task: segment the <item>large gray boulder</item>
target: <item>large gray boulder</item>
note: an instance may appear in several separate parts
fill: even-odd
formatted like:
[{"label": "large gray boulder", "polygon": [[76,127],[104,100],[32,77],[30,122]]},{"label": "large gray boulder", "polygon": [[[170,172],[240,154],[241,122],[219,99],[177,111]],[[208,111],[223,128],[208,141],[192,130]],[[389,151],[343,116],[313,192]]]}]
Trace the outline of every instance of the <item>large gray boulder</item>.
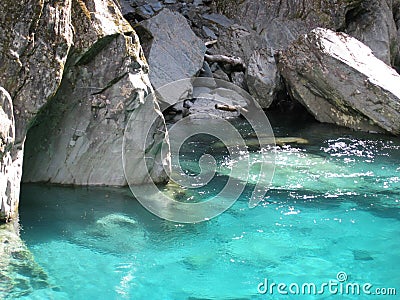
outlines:
[{"label": "large gray boulder", "polygon": [[144,47],[150,69],[150,80],[154,88],[157,89],[167,84],[177,80],[193,77],[199,72],[203,65],[206,48],[203,41],[196,36],[190,27],[187,20],[179,13],[170,11],[169,9],[164,8],[158,15],[148,20],[142,22],[134,29],[137,29]]},{"label": "large gray boulder", "polygon": [[[130,176],[130,184],[141,184],[150,181],[163,182],[166,177],[158,151],[164,137],[158,132],[165,132],[165,125],[154,97],[145,98],[152,90],[148,75],[148,67],[137,35],[115,6],[111,9],[107,1],[95,4],[89,1],[86,7],[95,17],[85,16],[85,9],[78,5],[73,6],[73,15],[80,17],[73,20],[76,40],[74,52],[70,55],[61,85],[53,99],[38,115],[28,135],[26,148],[23,181],[28,182],[47,182],[63,184],[92,185],[109,185],[118,186],[127,184],[122,163],[122,147],[126,124],[130,118],[140,118],[142,127],[150,131],[149,149],[138,147],[135,155],[144,159],[144,155],[155,158],[149,164],[149,170],[137,168]],[[138,146],[143,138],[143,130],[129,132],[130,140],[137,140]],[[140,116],[136,113],[140,106],[145,106]],[[156,126],[150,122],[156,118],[160,119]]]},{"label": "large gray boulder", "polygon": [[255,98],[262,108],[268,108],[276,98],[276,94],[282,89],[280,77],[275,61],[274,54],[266,50],[260,49],[253,52],[248,61],[247,69],[245,74],[248,88],[251,95]]},{"label": "large gray boulder", "polygon": [[[149,129],[149,146],[145,149],[137,149],[136,157],[150,156],[149,170],[135,170],[131,184],[137,184],[153,180],[157,182],[166,180],[162,162],[169,163],[157,150],[164,137],[160,132],[165,132],[165,124],[155,99],[145,100],[145,96],[153,91],[148,76],[148,66],[137,36],[131,26],[123,17],[114,1],[104,0],[71,0],[53,1],[25,0],[21,1],[2,1],[0,5],[0,87],[0,97],[2,104],[0,113],[1,157],[0,180],[1,209],[0,220],[8,220],[16,216],[24,146],[27,131],[30,127],[25,155],[24,178],[27,182],[47,181],[56,183],[75,184],[126,185],[123,173],[121,153],[124,129],[127,119],[159,117],[156,125],[144,123]],[[133,140],[142,138],[142,134],[138,132],[129,132]],[[143,106],[140,117],[136,110]]]},{"label": "large gray boulder", "polygon": [[304,0],[298,1],[280,1],[247,0],[223,6],[222,12],[233,18],[236,23],[228,28],[219,27],[220,33],[217,45],[214,50],[216,54],[223,54],[240,57],[245,63],[247,67],[245,74],[246,82],[250,94],[255,98],[262,108],[268,108],[277,97],[278,93],[282,90],[282,86],[274,57],[275,52],[281,49],[285,49],[299,36],[308,32],[317,26],[332,27],[341,27],[345,22],[345,7],[341,1],[336,2],[328,1],[308,1]]},{"label": "large gray boulder", "polygon": [[236,24],[228,28],[220,28],[225,32],[220,37],[215,47],[211,50],[215,54],[224,54],[229,56],[238,57],[242,59],[246,67],[244,75],[247,87],[249,92],[255,99],[259,103],[262,108],[268,108],[273,101],[277,92],[281,89],[280,76],[277,70],[276,63],[274,57],[274,49],[253,30]]},{"label": "large gray boulder", "polygon": [[214,50],[215,54],[223,54],[242,58],[248,68],[246,75],[247,86],[250,92],[263,108],[268,108],[282,87],[280,81],[275,79],[280,76],[276,70],[276,62],[269,56],[279,50],[284,50],[297,38],[317,27],[329,28],[333,30],[346,32],[360,40],[371,48],[375,56],[392,66],[400,67],[399,50],[399,35],[397,34],[396,23],[400,25],[399,0],[392,1],[380,0],[345,0],[333,1],[329,0],[319,1],[310,0],[286,1],[245,0],[239,2],[235,1],[215,0],[218,11],[232,18],[236,24],[226,28],[219,26],[219,35],[218,42]]},{"label": "large gray boulder", "polygon": [[400,77],[396,71],[374,56],[370,48],[346,34],[334,32],[328,29],[318,28],[306,35],[302,36],[286,50],[280,53],[278,67],[287,84],[292,97],[304,105],[316,119],[322,122],[332,123],[359,130],[370,131],[386,131],[398,135],[400,134]]}]

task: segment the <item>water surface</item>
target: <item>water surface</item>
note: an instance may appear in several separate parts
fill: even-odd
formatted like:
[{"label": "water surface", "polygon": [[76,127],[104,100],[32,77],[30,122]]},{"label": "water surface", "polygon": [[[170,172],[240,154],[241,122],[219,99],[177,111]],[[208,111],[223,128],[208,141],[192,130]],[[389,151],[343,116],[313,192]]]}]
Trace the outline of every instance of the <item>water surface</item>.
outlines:
[{"label": "water surface", "polygon": [[[375,287],[394,287],[400,292],[399,262],[400,257],[400,143],[398,139],[381,135],[355,133],[344,129],[330,126],[310,124],[296,127],[275,126],[276,136],[298,136],[309,140],[309,144],[278,146],[277,151],[277,163],[273,186],[259,206],[250,210],[247,204],[251,183],[232,207],[217,218],[198,224],[177,224],[159,219],[142,208],[127,189],[99,188],[74,188],[39,185],[22,185],[21,212],[22,237],[33,254],[36,261],[47,275],[47,286],[17,287],[3,294],[6,299],[16,295],[24,299],[292,299],[277,293],[262,295],[257,291],[257,285],[266,278],[271,282],[288,284],[310,282],[320,284],[336,278],[337,273],[344,272],[348,275],[348,282],[370,283]],[[225,164],[229,161],[222,150],[216,156],[219,163],[219,174],[208,187],[198,194],[208,197],[227,180]],[[184,162],[189,166],[210,143],[201,140],[193,142],[198,150],[182,152]],[[322,295],[300,295],[298,299],[365,299],[363,295],[332,295],[327,292]],[[396,296],[367,296],[368,299],[396,299]],[[256,149],[249,157],[256,162],[259,157]],[[30,273],[14,275],[29,277]]]}]

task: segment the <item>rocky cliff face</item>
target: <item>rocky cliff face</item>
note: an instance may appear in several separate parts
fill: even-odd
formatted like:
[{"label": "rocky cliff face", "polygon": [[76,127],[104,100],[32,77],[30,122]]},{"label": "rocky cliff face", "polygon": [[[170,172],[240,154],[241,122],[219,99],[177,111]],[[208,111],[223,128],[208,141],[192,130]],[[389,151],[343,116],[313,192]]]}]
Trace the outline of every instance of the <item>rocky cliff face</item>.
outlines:
[{"label": "rocky cliff face", "polygon": [[141,36],[141,43],[144,49],[148,50],[146,54],[148,59],[150,70],[150,80],[154,88],[157,89],[171,82],[182,79],[190,78],[196,75],[202,67],[206,48],[203,41],[194,34],[185,18],[179,13],[170,11],[169,9],[165,8],[152,18],[141,22],[134,27]]},{"label": "rocky cliff face", "polygon": [[0,29],[0,59],[1,63],[0,70],[0,85],[9,92],[13,102],[16,127],[16,144],[23,144],[28,125],[38,111],[57,90],[62,78],[64,67],[73,39],[71,23],[71,0],[45,2],[36,0],[16,1],[2,1],[0,16],[1,20]]},{"label": "rocky cliff face", "polygon": [[218,40],[214,47],[208,50],[210,54],[222,54],[241,58],[245,64],[246,68],[244,72],[229,69],[220,64],[211,66],[214,76],[223,79],[219,70],[220,66],[226,74],[225,78],[249,90],[263,108],[268,108],[275,101],[285,94],[274,57],[276,51],[285,49],[300,36],[305,34],[317,27],[323,27],[336,31],[345,32],[361,41],[371,48],[375,56],[391,66],[399,67],[399,49],[398,26],[400,17],[398,0],[382,0],[310,1],[306,0],[284,1],[246,0],[242,1],[222,0],[209,1],[205,0],[193,1],[186,0],[176,1],[155,1],[125,0],[121,0],[125,8],[130,5],[127,16],[136,21],[142,18],[150,18],[158,12],[153,8],[164,6],[178,11],[190,21],[193,31],[205,40]]},{"label": "rocky cliff face", "polygon": [[[5,193],[2,197],[2,219],[12,217],[18,202],[18,190],[22,164],[22,153],[27,130],[30,129],[25,155],[25,166],[24,179],[28,182],[44,181],[67,184],[89,184],[122,185],[126,184],[123,173],[121,154],[124,125],[130,117],[136,118],[135,110],[145,102],[145,98],[152,90],[148,75],[148,66],[137,36],[132,28],[122,16],[117,5],[112,0],[79,0],[49,1],[27,0],[20,3],[3,0],[0,11],[1,23],[0,43],[1,47],[0,83],[2,94],[4,124],[9,124],[11,129],[4,128],[1,133],[4,138],[0,184],[5,186]],[[151,177],[156,181],[163,181],[165,177],[158,154],[156,150],[149,152],[158,157],[150,167],[150,175],[144,170],[135,170],[134,183],[143,183]],[[156,132],[163,131],[164,123],[158,111],[158,103],[151,97],[152,104],[140,113],[148,115],[151,121],[155,115],[161,118],[157,128],[146,124]],[[159,134],[154,134],[150,146],[157,150],[164,137]],[[152,149],[143,149],[140,156]],[[15,129],[12,125],[15,117]]]},{"label": "rocky cliff face", "polygon": [[[318,121],[333,123],[365,131],[387,131],[398,135],[398,97],[395,86],[382,87],[382,83],[396,81],[397,74],[390,66],[399,69],[399,37],[400,1],[394,0],[307,1],[303,0],[289,1],[234,1],[226,0],[204,1],[151,1],[146,14],[142,13],[147,4],[137,0],[121,0],[122,3],[131,5],[128,15],[134,23],[139,22],[141,18],[152,20],[159,10],[164,6],[178,11],[188,19],[194,32],[206,41],[213,40],[205,58],[207,62],[203,67],[203,73],[207,76],[228,80],[248,90],[263,108],[268,108],[275,102],[278,106],[281,98],[287,103],[288,93],[292,100],[291,107],[300,102]],[[318,49],[318,44],[337,36],[327,32],[310,32],[317,27],[323,27],[334,32],[343,32],[358,39],[361,43],[356,47],[353,39],[335,40],[329,47],[332,51]],[[211,55],[217,56],[222,54],[243,62],[242,71],[223,61],[216,62],[207,58]],[[309,38],[316,35],[321,36],[312,47]],[[361,85],[362,78],[374,83],[368,86]],[[379,66],[380,73],[367,71]],[[280,60],[278,69],[277,62],[278,55]],[[315,71],[306,72],[304,68]],[[340,78],[351,78],[344,81]]]},{"label": "rocky cliff face", "polygon": [[[355,37],[372,49],[374,55],[389,65],[397,66],[399,51],[399,41],[393,14],[397,7],[395,1],[378,0],[364,1],[355,0],[349,1],[310,1],[306,0],[286,1],[268,1],[262,0],[250,1],[243,1],[238,5],[232,5],[232,1],[218,0],[220,11],[230,16],[239,26],[227,28],[228,36],[220,39],[215,51],[227,53],[231,50],[232,55],[243,57],[248,67],[246,74],[249,90],[264,108],[268,108],[277,97],[283,85],[275,78],[279,77],[273,55],[278,50],[284,50],[300,36],[305,34],[317,27],[322,27],[347,33]],[[238,39],[234,36],[240,36],[245,38]],[[243,48],[243,39],[245,44]]]},{"label": "rocky cliff face", "polygon": [[56,91],[61,79],[65,63],[72,41],[72,29],[69,25],[71,17],[71,0],[52,3],[31,0],[18,2],[12,1],[2,1],[0,16],[0,80],[3,117],[2,123],[3,149],[0,174],[0,184],[2,188],[2,204],[0,214],[0,219],[9,219],[14,215],[18,207],[19,185],[22,169],[23,146],[28,125],[37,112]]}]

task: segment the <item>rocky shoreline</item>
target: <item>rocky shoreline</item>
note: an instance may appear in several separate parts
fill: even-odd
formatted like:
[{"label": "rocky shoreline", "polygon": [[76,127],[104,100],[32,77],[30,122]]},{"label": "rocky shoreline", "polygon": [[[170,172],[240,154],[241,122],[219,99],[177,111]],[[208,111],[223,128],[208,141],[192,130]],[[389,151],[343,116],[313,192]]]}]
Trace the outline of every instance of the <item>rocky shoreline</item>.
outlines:
[{"label": "rocky shoreline", "polygon": [[[251,94],[264,110],[279,106],[283,114],[292,114],[295,119],[297,111],[292,107],[304,107],[316,120],[360,130],[400,135],[400,77],[396,71],[400,68],[400,1],[369,0],[365,1],[297,1],[165,0],[121,0],[117,2],[110,0],[64,0],[58,3],[28,0],[18,4],[4,0],[1,5],[0,39],[1,159],[0,181],[1,191],[0,220],[9,220],[16,217],[21,176],[25,182],[43,182],[82,185],[127,185],[122,166],[121,151],[125,125],[129,118],[139,118],[143,128],[150,127],[153,140],[146,142],[147,149],[134,148],[135,158],[146,157],[152,161],[149,174],[144,170],[136,170],[132,183],[163,182],[167,179],[163,166],[168,165],[168,157],[163,157],[159,150],[166,131],[165,118],[177,115],[215,109],[212,101],[186,103],[186,108],[165,96],[145,97],[161,86],[180,79],[202,77],[229,81]],[[193,100],[198,92],[189,85],[183,97]],[[144,140],[143,131],[132,131],[131,139]],[[157,126],[145,123],[158,118]],[[24,156],[24,171],[22,177],[22,156]]]}]

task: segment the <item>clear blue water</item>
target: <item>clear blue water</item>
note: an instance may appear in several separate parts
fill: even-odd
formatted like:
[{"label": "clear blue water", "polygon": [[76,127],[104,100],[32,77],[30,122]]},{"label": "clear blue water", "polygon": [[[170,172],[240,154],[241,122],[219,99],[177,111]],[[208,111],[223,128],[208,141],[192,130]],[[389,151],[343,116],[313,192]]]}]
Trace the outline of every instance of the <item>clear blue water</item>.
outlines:
[{"label": "clear blue water", "polygon": [[[21,288],[17,286],[2,294],[3,298],[40,299],[305,299],[395,299],[400,296],[331,295],[327,292],[321,295],[284,296],[277,293],[261,295],[257,290],[257,285],[266,278],[271,282],[287,284],[313,282],[317,285],[335,279],[338,272],[347,272],[348,282],[371,283],[375,287],[396,288],[400,294],[400,140],[380,135],[355,133],[340,128],[312,124],[295,127],[275,126],[276,136],[299,136],[309,140],[309,144],[281,146],[277,148],[277,167],[272,188],[259,206],[250,209],[247,202],[248,190],[243,193],[238,201],[228,210],[217,218],[198,224],[177,224],[162,220],[147,212],[131,195],[128,189],[98,188],[77,188],[40,185],[23,185],[20,211],[21,235],[38,264],[47,275],[46,284],[38,286],[33,284]],[[223,151],[220,155],[220,173],[208,187],[211,194],[219,183],[225,183]],[[183,156],[190,165],[200,149]],[[205,142],[197,141],[197,150],[210,145]],[[256,161],[257,151],[250,155]],[[17,274],[28,278],[33,274]]]}]

